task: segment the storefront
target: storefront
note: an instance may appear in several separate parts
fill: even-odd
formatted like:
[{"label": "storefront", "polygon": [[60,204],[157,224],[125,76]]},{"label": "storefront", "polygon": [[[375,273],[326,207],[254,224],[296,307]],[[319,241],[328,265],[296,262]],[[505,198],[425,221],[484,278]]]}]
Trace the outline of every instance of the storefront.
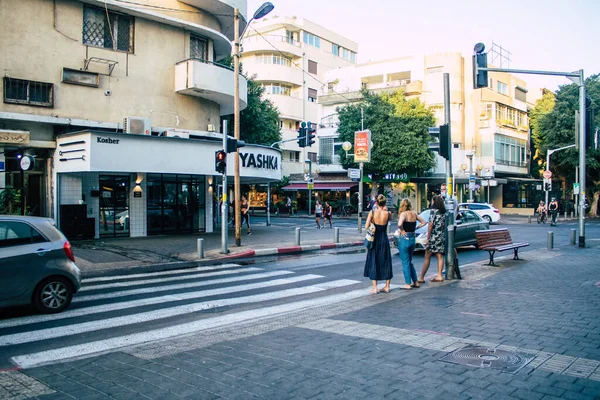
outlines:
[{"label": "storefront", "polygon": [[[211,232],[214,228],[215,197],[221,178],[215,174],[214,160],[216,151],[222,148],[222,140],[196,139],[84,131],[59,136],[54,160],[55,202],[54,213],[61,229],[69,237],[133,237],[161,234]],[[281,154],[279,150],[255,145],[248,145],[240,150],[240,176],[242,184],[255,185],[279,181],[281,177]],[[234,175],[232,156],[227,164],[228,177]]]}]

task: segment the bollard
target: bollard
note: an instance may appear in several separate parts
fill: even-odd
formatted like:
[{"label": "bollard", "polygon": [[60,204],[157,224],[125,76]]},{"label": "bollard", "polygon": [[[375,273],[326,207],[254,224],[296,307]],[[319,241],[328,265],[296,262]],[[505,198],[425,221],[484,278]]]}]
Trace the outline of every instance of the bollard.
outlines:
[{"label": "bollard", "polygon": [[334,229],[334,243],[339,243],[339,229],[340,228],[336,227]]},{"label": "bollard", "polygon": [[576,243],[576,229],[570,229],[570,243],[571,245],[575,245]]},{"label": "bollard", "polygon": [[296,246],[300,246],[301,238],[301,228],[295,228],[295,234]]},{"label": "bollard", "polygon": [[567,211],[565,211],[564,214],[564,220],[568,219],[567,218]]},{"label": "bollard", "polygon": [[531,223],[532,220],[532,216],[530,214],[528,217],[528,223]]},{"label": "bollard", "polygon": [[571,219],[575,218],[574,217],[574,213],[572,210],[570,215]]},{"label": "bollard", "polygon": [[548,250],[552,250],[554,245],[554,232],[550,231],[548,231],[547,236],[547,248]]},{"label": "bollard", "polygon": [[200,259],[204,258],[204,239],[201,238],[197,240],[197,251]]}]

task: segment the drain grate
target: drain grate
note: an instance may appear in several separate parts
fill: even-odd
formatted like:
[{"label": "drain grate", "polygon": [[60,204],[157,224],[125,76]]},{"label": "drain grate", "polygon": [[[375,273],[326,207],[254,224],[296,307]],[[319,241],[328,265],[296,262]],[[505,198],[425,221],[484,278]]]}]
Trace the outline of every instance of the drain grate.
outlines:
[{"label": "drain grate", "polygon": [[516,373],[534,358],[511,351],[503,350],[481,346],[468,345],[444,356],[439,360],[446,362],[456,364],[482,368],[489,368],[511,373]]}]

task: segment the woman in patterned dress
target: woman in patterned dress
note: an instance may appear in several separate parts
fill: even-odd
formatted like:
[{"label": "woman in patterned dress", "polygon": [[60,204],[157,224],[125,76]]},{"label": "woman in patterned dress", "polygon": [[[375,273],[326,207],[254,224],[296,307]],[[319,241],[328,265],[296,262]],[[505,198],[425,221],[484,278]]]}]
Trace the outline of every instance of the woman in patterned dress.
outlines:
[{"label": "woman in patterned dress", "polygon": [[444,264],[445,237],[446,225],[446,212],[444,204],[444,199],[440,194],[433,197],[433,205],[430,213],[427,239],[428,239],[424,258],[424,262],[418,282],[420,283],[424,283],[425,274],[426,274],[429,268],[432,254],[435,254],[437,259],[437,276],[430,282],[442,282],[443,280],[442,272]]}]

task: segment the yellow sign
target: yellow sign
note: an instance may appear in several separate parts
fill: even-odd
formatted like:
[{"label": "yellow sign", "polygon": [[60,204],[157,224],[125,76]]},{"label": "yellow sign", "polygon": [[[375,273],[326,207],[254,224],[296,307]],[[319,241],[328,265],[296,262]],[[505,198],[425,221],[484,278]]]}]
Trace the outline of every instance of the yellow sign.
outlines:
[{"label": "yellow sign", "polygon": [[370,162],[371,158],[370,150],[371,134],[369,130],[355,132],[354,145],[354,162]]},{"label": "yellow sign", "polygon": [[447,180],[447,194],[450,196],[454,195],[453,194],[453,179],[452,177],[448,177]]},{"label": "yellow sign", "polygon": [[225,192],[222,197],[223,197],[223,202],[226,202],[227,200],[227,195]]},{"label": "yellow sign", "polygon": [[314,188],[314,183],[308,183],[308,189],[313,190]]}]

